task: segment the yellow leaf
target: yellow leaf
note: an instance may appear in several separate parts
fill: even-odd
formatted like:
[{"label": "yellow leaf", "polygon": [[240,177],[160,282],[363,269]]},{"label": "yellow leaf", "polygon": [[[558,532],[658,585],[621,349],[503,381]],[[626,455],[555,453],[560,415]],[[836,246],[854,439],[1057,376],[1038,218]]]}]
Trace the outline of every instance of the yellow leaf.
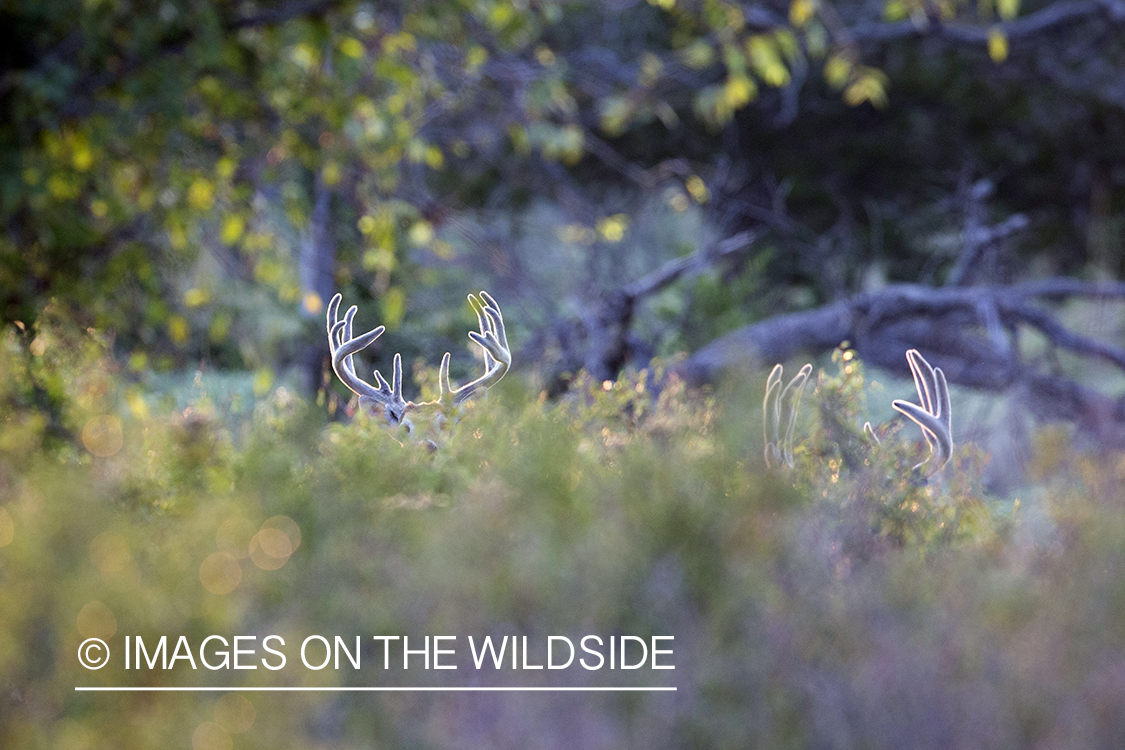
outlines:
[{"label": "yellow leaf", "polygon": [[789,16],[790,24],[796,28],[800,28],[807,24],[813,17],[815,13],[815,7],[811,0],[793,0],[789,9]]},{"label": "yellow leaf", "polygon": [[290,53],[290,60],[300,67],[307,70],[317,64],[318,56],[316,50],[309,45],[304,43],[299,43],[293,47]]},{"label": "yellow leaf", "polygon": [[194,208],[201,210],[207,210],[212,207],[214,200],[214,190],[212,184],[202,177],[198,177],[189,186],[187,195],[188,203]]},{"label": "yellow leaf", "polygon": [[233,245],[241,239],[245,230],[245,221],[242,216],[235,214],[230,214],[225,219],[221,231],[221,241],[227,245]]},{"label": "yellow leaf", "polygon": [[883,81],[868,69],[851,84],[845,91],[843,97],[845,102],[850,106],[857,106],[865,102],[869,102],[878,109],[886,106],[887,100]]},{"label": "yellow leaf", "polygon": [[237,163],[233,158],[227,157],[221,157],[216,164],[216,173],[220,178],[225,179],[230,178],[234,173],[236,171]]},{"label": "yellow leaf", "polygon": [[364,55],[364,48],[361,42],[352,37],[345,37],[340,43],[340,49],[343,54],[354,59],[361,59]]},{"label": "yellow leaf", "polygon": [[389,54],[394,54],[399,51],[404,51],[413,52],[416,48],[416,40],[414,36],[406,31],[393,34],[388,34],[384,39],[384,50]]},{"label": "yellow leaf", "polygon": [[530,153],[530,143],[526,130],[522,125],[516,124],[511,124],[508,129],[508,134],[515,152],[520,155],[526,155]]},{"label": "yellow leaf", "polygon": [[714,62],[715,56],[715,51],[707,41],[700,39],[691,44],[680,52],[680,56],[684,63],[689,67],[697,70],[705,68],[709,66]]},{"label": "yellow leaf", "polygon": [[219,343],[225,341],[229,335],[231,320],[228,315],[219,313],[213,316],[209,328],[209,335],[212,342]]},{"label": "yellow leaf", "polygon": [[909,14],[907,8],[906,3],[901,0],[890,0],[883,6],[883,16],[884,20],[892,22],[900,21],[906,18]]},{"label": "yellow leaf", "polygon": [[726,27],[736,32],[740,31],[744,28],[746,23],[745,16],[742,9],[736,5],[732,4],[725,7],[726,19]]},{"label": "yellow leaf", "polygon": [[322,167],[322,178],[326,186],[333,186],[339,183],[341,178],[341,169],[339,164],[334,161],[329,161]]},{"label": "yellow leaf", "polygon": [[405,296],[403,290],[397,287],[391,287],[382,297],[380,301],[383,316],[382,321],[384,325],[391,329],[397,328],[403,319],[405,311]]},{"label": "yellow leaf", "polygon": [[128,406],[133,416],[139,419],[146,419],[149,415],[149,408],[141,391],[138,387],[128,390],[126,397]]},{"label": "yellow leaf", "polygon": [[620,135],[626,130],[633,111],[633,105],[627,96],[608,96],[599,103],[601,118],[601,128],[607,134],[613,136]]},{"label": "yellow leaf", "polygon": [[998,64],[1003,62],[1007,57],[1009,53],[1009,46],[1007,38],[1001,30],[997,28],[990,29],[988,37],[988,53],[993,62]]},{"label": "yellow leaf", "polygon": [[786,85],[790,79],[789,71],[782,62],[777,48],[771,39],[763,35],[759,35],[750,38],[746,45],[753,69],[764,82],[773,87],[780,87]]},{"label": "yellow leaf", "polygon": [[365,252],[362,260],[364,268],[370,271],[379,271],[390,272],[394,270],[397,260],[393,252],[387,248],[379,248],[375,249],[370,249]]},{"label": "yellow leaf", "polygon": [[431,145],[426,147],[424,154],[424,159],[427,165],[433,169],[441,169],[444,164],[444,157],[442,152],[439,147]]},{"label": "yellow leaf", "polygon": [[471,74],[475,73],[488,59],[489,55],[486,49],[480,46],[473,46],[467,52],[465,57],[464,68],[466,73]]},{"label": "yellow leaf", "polygon": [[657,83],[663,71],[663,62],[655,55],[651,53],[646,53],[641,57],[640,70],[638,77],[638,83],[644,87],[649,87]]},{"label": "yellow leaf", "polygon": [[1002,20],[1009,21],[1013,19],[1017,16],[1019,10],[1020,0],[996,0],[998,14]]},{"label": "yellow leaf", "polygon": [[731,110],[737,109],[747,104],[757,96],[757,89],[754,83],[746,76],[741,75],[729,77],[723,91],[725,103]]},{"label": "yellow leaf", "polygon": [[707,202],[710,198],[710,192],[701,178],[696,175],[692,175],[685,181],[685,187],[695,201],[701,204]]},{"label": "yellow leaf", "polygon": [[210,299],[210,295],[207,289],[193,288],[186,291],[183,298],[185,305],[190,308],[198,308],[208,303]]},{"label": "yellow leaf", "polygon": [[186,320],[182,317],[178,315],[173,315],[168,319],[167,326],[169,335],[175,345],[182,345],[187,341],[190,334],[190,329]]},{"label": "yellow leaf", "polygon": [[73,166],[79,171],[86,171],[93,165],[93,153],[88,144],[83,140],[76,143],[72,158]]},{"label": "yellow leaf", "polygon": [[833,55],[826,62],[824,69],[824,76],[827,83],[834,88],[838,89],[842,88],[847,83],[851,76],[852,70],[852,62],[842,55]]},{"label": "yellow leaf", "polygon": [[322,298],[314,291],[307,291],[304,296],[302,302],[304,309],[310,314],[314,315],[320,313],[324,306]]},{"label": "yellow leaf", "polygon": [[627,215],[623,214],[616,214],[611,216],[600,219],[596,225],[596,230],[599,236],[607,242],[614,243],[620,242],[623,239],[629,223],[629,219]]},{"label": "yellow leaf", "polygon": [[408,233],[408,238],[412,245],[421,247],[429,244],[433,238],[434,234],[432,225],[427,221],[421,220],[414,223],[411,227]]},{"label": "yellow leaf", "polygon": [[785,29],[781,29],[773,33],[773,40],[783,57],[792,63],[797,61],[800,57],[800,48],[796,38],[791,31]]},{"label": "yellow leaf", "polygon": [[267,368],[262,368],[257,371],[253,379],[252,386],[254,394],[259,398],[267,394],[273,383],[273,374],[271,370]]}]

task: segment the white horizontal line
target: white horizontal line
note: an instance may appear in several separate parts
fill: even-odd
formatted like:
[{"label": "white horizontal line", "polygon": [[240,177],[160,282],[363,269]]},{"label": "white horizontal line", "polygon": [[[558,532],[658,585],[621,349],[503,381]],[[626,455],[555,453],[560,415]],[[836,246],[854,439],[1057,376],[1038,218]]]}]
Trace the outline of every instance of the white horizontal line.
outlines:
[{"label": "white horizontal line", "polygon": [[526,687],[510,686],[488,687],[425,687],[421,686],[405,687],[377,686],[342,687],[93,687],[76,686],[74,691],[81,692],[289,692],[669,692],[678,690],[673,686],[647,687]]}]

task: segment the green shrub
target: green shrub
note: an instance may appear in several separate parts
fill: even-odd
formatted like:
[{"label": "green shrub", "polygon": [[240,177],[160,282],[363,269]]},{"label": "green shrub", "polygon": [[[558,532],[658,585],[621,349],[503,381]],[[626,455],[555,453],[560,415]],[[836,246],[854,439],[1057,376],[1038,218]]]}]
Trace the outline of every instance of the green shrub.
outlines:
[{"label": "green shrub", "polygon": [[[0,744],[6,747],[563,747],[581,730],[583,746],[936,747],[1117,744],[1125,631],[1118,616],[1125,604],[1125,516],[1115,494],[1119,464],[1079,454],[1046,432],[1040,450],[1040,495],[1017,509],[979,490],[980,453],[964,445],[936,483],[911,481],[919,447],[908,432],[886,435],[875,449],[861,431],[866,383],[855,354],[837,352],[835,375],[820,373],[805,396],[793,470],[766,470],[761,457],[759,391],[692,392],[660,373],[632,373],[606,384],[579,378],[566,399],[550,404],[510,378],[466,411],[435,453],[370,419],[329,423],[323,408],[278,386],[236,415],[212,395],[171,411],[124,379],[97,337],[45,329],[4,336],[0,391],[6,411],[0,434]],[[381,659],[371,635],[578,636],[590,634],[674,635],[675,672],[454,673],[453,684],[607,685],[632,683],[676,685],[675,694],[75,693],[74,686],[362,685],[438,679],[432,674],[289,668],[283,671],[123,670],[124,636],[202,639],[209,635],[280,634],[290,656],[306,634],[363,636],[365,665]],[[106,670],[84,671],[74,658],[80,641],[103,636],[117,656]],[[1025,521],[1035,505],[1045,523]]]}]

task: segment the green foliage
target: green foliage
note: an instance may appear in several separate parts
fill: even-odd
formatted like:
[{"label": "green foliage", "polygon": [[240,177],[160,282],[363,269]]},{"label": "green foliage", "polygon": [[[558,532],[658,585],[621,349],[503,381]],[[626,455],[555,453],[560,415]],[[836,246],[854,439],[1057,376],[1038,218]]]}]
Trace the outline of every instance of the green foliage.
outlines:
[{"label": "green foliage", "polygon": [[[785,14],[759,16],[730,1],[639,3],[622,9],[589,2],[508,3],[443,0],[377,6],[356,0],[270,9],[224,2],[169,0],[142,12],[121,0],[23,0],[5,5],[3,41],[11,63],[2,82],[0,283],[3,320],[30,324],[52,298],[98,330],[116,330],[118,347],[146,354],[154,367],[186,366],[204,356],[252,369],[291,358],[285,344],[307,332],[302,320],[322,311],[324,290],[301,274],[310,242],[335,253],[335,285],[378,297],[383,318],[393,332],[413,298],[437,282],[417,272],[413,253],[445,263],[454,257],[453,242],[439,230],[450,208],[504,205],[512,209],[554,195],[558,162],[583,185],[606,181],[604,165],[626,177],[615,188],[662,190],[674,184],[706,203],[699,167],[731,156],[710,131],[772,121],[781,89],[791,94],[816,70],[846,105],[887,107],[892,75],[865,60],[841,20],[851,17],[847,6],[794,0]],[[988,45],[993,58],[1007,56],[1003,25],[1018,14],[1019,2],[944,2],[937,6],[892,0],[885,5],[888,20],[910,19],[920,31],[935,20],[997,25]],[[851,155],[869,124],[825,123],[810,114],[816,134],[795,133],[786,141],[802,144],[838,138]],[[778,179],[824,184],[779,161]],[[954,78],[958,64],[925,66],[932,78]],[[653,181],[672,157],[696,162]],[[919,75],[906,64],[899,77],[917,88]],[[763,141],[754,153],[787,152]],[[726,141],[774,137],[767,132]],[[880,158],[863,156],[863,169]],[[930,87],[952,89],[946,79]]]},{"label": "green foliage", "polygon": [[869,433],[865,432],[867,388],[863,364],[845,342],[832,353],[835,375],[820,371],[808,400],[811,404],[805,440],[793,449],[797,459],[794,474],[795,487],[803,494],[839,507],[839,526],[860,536],[843,542],[844,549],[868,549],[873,538],[882,543],[924,551],[944,545],[970,541],[983,542],[999,531],[993,522],[981,479],[987,455],[973,444],[959,445],[949,465],[928,483],[913,467],[919,462],[917,435],[898,420]]},{"label": "green foliage", "polygon": [[[1125,647],[1125,633],[1116,622],[1125,521],[1114,492],[1121,466],[1073,452],[1065,435],[1043,432],[1035,463],[1041,495],[1003,508],[978,487],[980,455],[965,446],[930,486],[909,481],[919,448],[901,431],[871,446],[860,427],[867,384],[855,353],[842,347],[805,397],[794,471],[766,470],[761,460],[759,393],[692,393],[658,368],[605,382],[578,381],[567,398],[551,406],[510,380],[468,409],[437,453],[399,438],[374,419],[326,423],[324,409],[276,385],[236,410],[201,384],[192,403],[169,410],[158,397],[129,385],[97,337],[62,324],[5,335],[0,367],[5,418],[0,424],[0,743],[21,747],[165,746],[305,747],[322,743],[452,746],[493,746],[555,735],[560,722],[602,725],[614,746],[649,746],[652,728],[677,745],[809,747],[846,731],[867,747],[977,745],[987,736],[1012,747],[1065,736],[1107,745],[1121,738],[1113,724],[1093,729],[1073,714],[1117,694],[1104,657]],[[96,673],[79,669],[74,654],[84,637],[104,637],[120,659],[124,635],[187,637],[271,633],[295,645],[306,635],[477,634],[672,634],[676,640],[675,701],[656,695],[625,700],[511,702],[493,697],[426,696],[414,700],[258,694],[75,694],[74,685],[365,685],[395,678],[363,671],[214,672],[188,669],[125,671],[119,661]],[[1097,696],[1060,714],[1055,709],[1076,694]],[[511,683],[512,676],[483,673],[484,684]],[[59,438],[44,437],[51,419],[59,421]],[[604,684],[598,673],[569,679]]]}]

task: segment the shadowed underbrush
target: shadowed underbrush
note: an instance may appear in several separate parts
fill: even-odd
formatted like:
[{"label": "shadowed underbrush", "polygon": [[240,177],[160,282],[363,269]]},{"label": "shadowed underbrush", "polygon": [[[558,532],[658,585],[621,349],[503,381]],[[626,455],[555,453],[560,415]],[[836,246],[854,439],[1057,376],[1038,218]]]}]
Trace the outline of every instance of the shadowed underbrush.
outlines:
[{"label": "shadowed underbrush", "polygon": [[[981,452],[963,445],[939,477],[925,485],[912,480],[911,468],[925,452],[912,429],[889,430],[876,451],[862,442],[866,387],[861,364],[845,350],[810,380],[795,436],[794,469],[767,470],[762,457],[760,389],[691,393],[669,378],[654,399],[647,372],[607,384],[578,381],[567,399],[549,404],[508,380],[466,411],[435,453],[369,419],[328,423],[324,409],[279,387],[235,411],[206,397],[174,410],[110,359],[97,336],[54,329],[5,334],[0,364],[0,745],[20,748],[635,747],[1112,747],[1125,739],[1125,528],[1120,457],[1077,455],[1058,432],[1042,434],[1033,497],[992,499],[980,489]],[[383,657],[371,635],[439,635],[522,636],[542,645],[550,635],[672,635],[675,671],[478,670],[386,672],[369,668]],[[272,634],[284,637],[291,664],[282,670],[124,669],[124,636],[171,640]],[[74,686],[350,686],[383,684],[583,686],[675,685],[676,693],[75,693]],[[309,634],[363,639],[364,669],[307,670],[295,664],[297,645]],[[103,637],[115,655],[107,669],[84,671],[75,658],[80,642]]]}]

